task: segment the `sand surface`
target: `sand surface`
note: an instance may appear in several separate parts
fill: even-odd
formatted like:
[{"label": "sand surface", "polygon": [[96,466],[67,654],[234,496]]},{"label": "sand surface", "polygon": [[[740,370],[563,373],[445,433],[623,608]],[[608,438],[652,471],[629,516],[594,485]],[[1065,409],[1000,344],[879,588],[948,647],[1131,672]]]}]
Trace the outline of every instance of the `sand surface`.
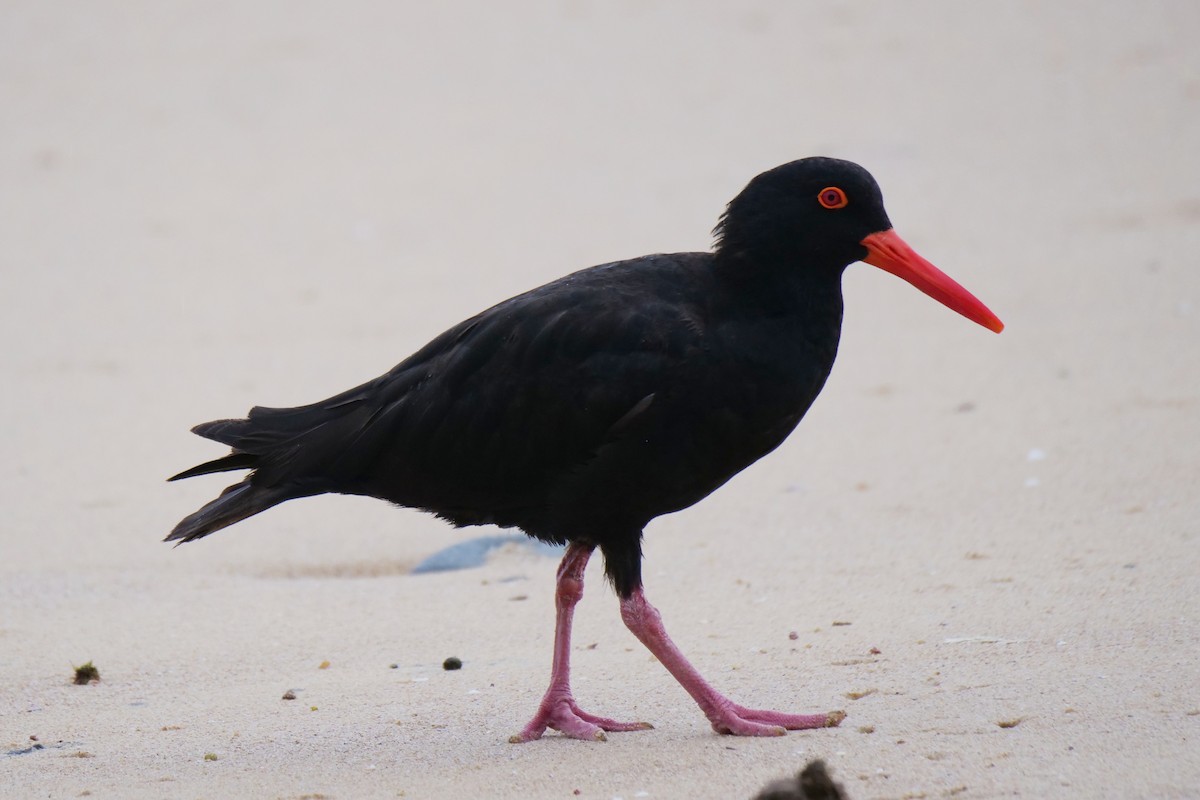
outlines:
[{"label": "sand surface", "polygon": [[[763,784],[821,756],[854,798],[1200,798],[1200,6],[1194,3],[736,3],[8,2],[0,10],[0,509],[0,795],[6,798],[748,798]],[[220,477],[166,485],[165,476],[222,452],[186,431],[199,421],[319,399],[383,371],[446,327],[494,302],[579,267],[646,252],[703,249],[722,206],[758,171],[810,153],[854,158],[877,175],[899,233],[988,303],[1010,327],[998,338],[869,266],[849,270],[842,354],[824,393],[788,443],[696,508],[653,522],[646,535],[646,588],[681,647],[720,688],[751,706],[849,713],[842,727],[756,741],[716,736],[690,700],[624,629],[596,562],[576,623],[575,690],[587,709],[657,725],[591,745],[552,736],[520,747],[506,741],[531,715],[549,675],[554,559],[508,547],[481,568],[414,576],[407,571],[435,551],[495,530],[454,531],[434,519],[367,500],[325,497],[288,504],[200,543],[173,550],[158,540],[225,484]],[[102,673],[98,685],[70,686],[71,668],[91,659]]]}]

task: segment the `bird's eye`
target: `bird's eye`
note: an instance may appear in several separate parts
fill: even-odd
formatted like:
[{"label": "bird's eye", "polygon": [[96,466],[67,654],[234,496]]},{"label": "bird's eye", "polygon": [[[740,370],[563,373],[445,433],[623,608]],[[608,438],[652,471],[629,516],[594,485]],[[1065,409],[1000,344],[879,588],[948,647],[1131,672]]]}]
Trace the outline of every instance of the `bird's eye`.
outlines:
[{"label": "bird's eye", "polygon": [[818,196],[818,200],[823,207],[827,209],[839,209],[845,207],[848,203],[848,199],[844,191],[838,187],[826,187],[819,192]]}]

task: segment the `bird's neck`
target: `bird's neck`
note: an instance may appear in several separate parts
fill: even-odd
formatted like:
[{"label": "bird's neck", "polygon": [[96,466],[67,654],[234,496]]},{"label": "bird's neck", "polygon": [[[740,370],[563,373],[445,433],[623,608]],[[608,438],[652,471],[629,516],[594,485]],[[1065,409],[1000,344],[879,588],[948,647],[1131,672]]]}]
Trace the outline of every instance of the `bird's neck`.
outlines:
[{"label": "bird's neck", "polygon": [[841,283],[845,265],[823,265],[823,259],[794,256],[769,259],[740,257],[719,251],[714,257],[714,267],[718,280],[728,288],[731,302],[751,316],[769,318],[794,318],[815,332],[831,333],[835,341],[839,334],[843,307]]},{"label": "bird's neck", "polygon": [[841,288],[842,268],[821,269],[809,263],[772,264],[757,260],[749,263],[714,263],[721,286],[717,294],[727,306],[718,314],[727,321],[725,329],[739,358],[758,363],[762,369],[791,376],[804,400],[804,408],[816,396],[833,366],[839,345],[843,306]]}]

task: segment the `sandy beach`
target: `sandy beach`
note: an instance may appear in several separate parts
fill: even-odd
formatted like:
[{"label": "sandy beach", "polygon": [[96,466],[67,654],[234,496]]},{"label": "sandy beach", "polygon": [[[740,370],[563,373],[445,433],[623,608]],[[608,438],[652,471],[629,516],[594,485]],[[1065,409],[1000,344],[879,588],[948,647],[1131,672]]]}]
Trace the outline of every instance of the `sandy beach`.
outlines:
[{"label": "sandy beach", "polygon": [[[0,796],[7,798],[750,798],[765,784],[822,757],[852,798],[1200,798],[1200,103],[1200,5],[1191,2],[521,3],[9,2],[0,10],[0,403]],[[644,253],[707,249],[723,206],[759,171],[815,153],[854,159],[877,177],[897,232],[988,304],[1009,326],[997,337],[870,266],[849,268],[841,354],[823,394],[787,443],[696,507],[654,521],[645,533],[645,585],[676,641],[718,688],[746,705],[802,712],[847,711],[841,727],[766,739],[719,737],[680,687],[625,629],[597,557],[575,622],[574,690],[587,709],[656,726],[591,745],[554,735],[522,746],[507,743],[535,710],[550,671],[555,557],[510,543],[477,567],[413,575],[422,559],[496,529],[455,530],[431,517],[362,498],[320,497],[291,503],[177,550],[160,542],[175,523],[227,485],[221,475],[168,485],[166,476],[225,452],[187,429],[261,405],[311,403],[383,372],[447,327],[495,302],[581,267]],[[93,661],[100,682],[73,686],[73,667]]]}]

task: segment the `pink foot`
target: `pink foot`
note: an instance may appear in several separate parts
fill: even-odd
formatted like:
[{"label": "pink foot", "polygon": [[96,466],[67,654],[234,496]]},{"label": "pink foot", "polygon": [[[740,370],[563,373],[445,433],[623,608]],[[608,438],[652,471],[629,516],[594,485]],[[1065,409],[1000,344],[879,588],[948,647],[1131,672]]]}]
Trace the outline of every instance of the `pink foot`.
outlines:
[{"label": "pink foot", "polygon": [[813,729],[838,726],[846,715],[842,710],[823,714],[803,715],[751,709],[735,704],[707,683],[669,638],[662,623],[660,613],[647,601],[640,587],[621,600],[621,611],[624,622],[637,638],[642,641],[693,698],[708,718],[714,730],[722,734],[750,736],[782,736],[789,730]]},{"label": "pink foot", "polygon": [[605,732],[621,732],[651,729],[653,725],[643,722],[627,723],[593,715],[580,709],[572,696],[566,695],[544,699],[533,719],[520,733],[510,737],[510,743],[520,743],[540,739],[547,727],[557,730],[569,737],[583,740],[606,741]]},{"label": "pink foot", "polygon": [[751,736],[782,736],[789,730],[804,730],[838,726],[846,715],[844,711],[836,711],[823,714],[794,714],[763,710],[750,709],[732,703],[713,711],[709,716],[714,731],[723,734]]},{"label": "pink foot", "polygon": [[605,732],[633,731],[649,729],[654,726],[644,722],[625,723],[589,714],[579,708],[571,692],[569,680],[570,666],[570,644],[573,609],[583,594],[583,577],[593,546],[574,542],[568,548],[559,569],[556,596],[557,609],[554,652],[550,685],[534,717],[522,731],[509,739],[510,743],[520,743],[540,739],[547,728],[552,728],[571,738],[595,741],[606,741]]}]

